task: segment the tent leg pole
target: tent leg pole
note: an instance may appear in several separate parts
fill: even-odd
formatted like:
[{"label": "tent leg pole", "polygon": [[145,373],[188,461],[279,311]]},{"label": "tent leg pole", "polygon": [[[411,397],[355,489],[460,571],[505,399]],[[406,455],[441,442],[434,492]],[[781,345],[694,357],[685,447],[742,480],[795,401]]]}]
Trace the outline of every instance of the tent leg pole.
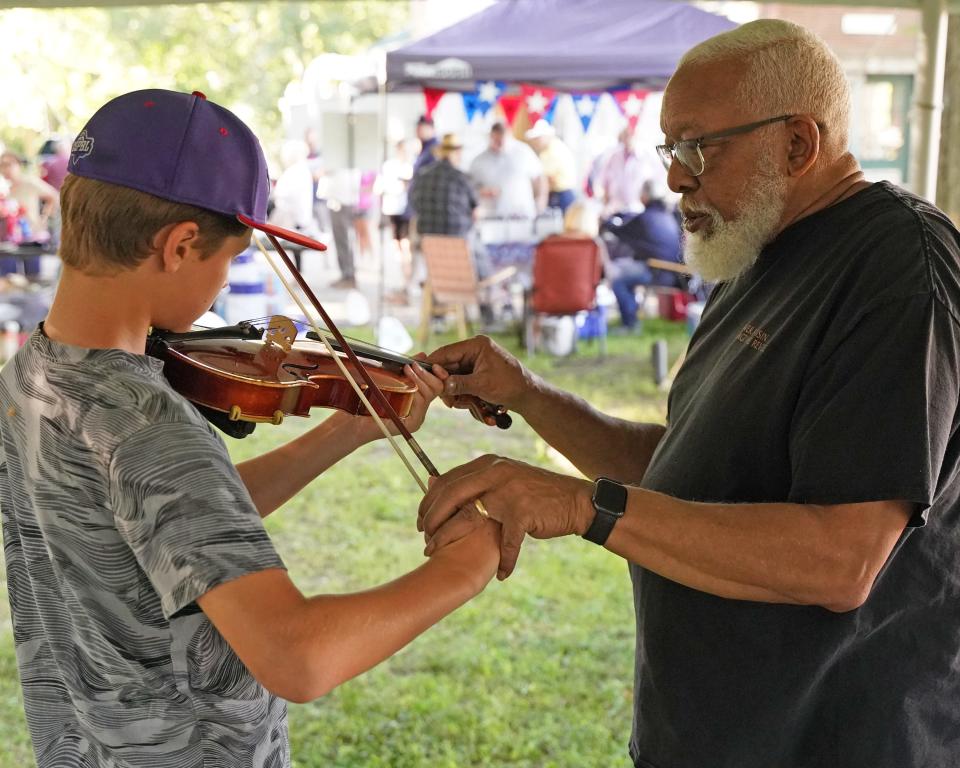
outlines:
[{"label": "tent leg pole", "polygon": [[926,51],[922,91],[916,104],[919,111],[920,142],[916,160],[917,171],[913,187],[917,194],[935,203],[936,196],[946,60],[948,16],[946,0],[922,0],[922,22]]}]

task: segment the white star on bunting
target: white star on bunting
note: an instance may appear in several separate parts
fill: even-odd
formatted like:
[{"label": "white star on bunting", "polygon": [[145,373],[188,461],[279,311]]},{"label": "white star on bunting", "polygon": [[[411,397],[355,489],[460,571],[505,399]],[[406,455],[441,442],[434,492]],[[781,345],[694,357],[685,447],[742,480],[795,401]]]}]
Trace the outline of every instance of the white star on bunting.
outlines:
[{"label": "white star on bunting", "polygon": [[637,98],[635,94],[631,94],[623,103],[623,110],[626,116],[631,117],[638,117],[641,113],[643,105],[643,100]]},{"label": "white star on bunting", "polygon": [[538,115],[543,113],[548,105],[549,101],[540,90],[536,90],[527,97],[526,104],[528,113],[536,114]]},{"label": "white star on bunting", "polygon": [[594,110],[594,101],[588,96],[585,95],[576,100],[575,104],[578,115],[582,117],[590,116]]},{"label": "white star on bunting", "polygon": [[498,99],[500,90],[494,81],[488,81],[482,83],[479,87],[478,91],[479,101],[492,104]]}]

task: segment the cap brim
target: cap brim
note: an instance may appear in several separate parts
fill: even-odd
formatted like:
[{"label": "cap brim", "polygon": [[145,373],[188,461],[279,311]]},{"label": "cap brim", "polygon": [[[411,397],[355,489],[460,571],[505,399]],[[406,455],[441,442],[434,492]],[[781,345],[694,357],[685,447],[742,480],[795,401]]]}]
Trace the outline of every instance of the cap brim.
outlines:
[{"label": "cap brim", "polygon": [[246,226],[259,230],[269,235],[282,239],[309,249],[320,251],[325,251],[327,246],[318,241],[306,236],[302,233],[270,224],[258,222],[243,214],[237,214],[237,219]]}]

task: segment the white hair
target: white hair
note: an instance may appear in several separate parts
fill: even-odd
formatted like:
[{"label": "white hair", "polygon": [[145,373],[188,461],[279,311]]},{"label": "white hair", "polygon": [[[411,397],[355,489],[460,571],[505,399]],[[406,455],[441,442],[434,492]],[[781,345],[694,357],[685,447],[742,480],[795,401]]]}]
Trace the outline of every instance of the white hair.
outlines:
[{"label": "white hair", "polygon": [[742,60],[745,64],[745,71],[734,94],[737,104],[763,109],[763,117],[784,114],[810,114],[820,128],[822,148],[832,154],[847,151],[850,114],[850,98],[849,85],[838,59],[819,36],[799,25],[779,19],[760,19],[708,39],[689,50],[678,64],[677,71],[688,65],[729,59]]}]

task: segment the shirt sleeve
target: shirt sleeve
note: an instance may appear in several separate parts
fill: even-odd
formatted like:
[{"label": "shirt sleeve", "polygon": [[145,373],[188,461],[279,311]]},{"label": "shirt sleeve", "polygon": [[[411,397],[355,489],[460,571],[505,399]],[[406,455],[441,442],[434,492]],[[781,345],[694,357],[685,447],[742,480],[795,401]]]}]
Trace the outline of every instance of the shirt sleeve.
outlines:
[{"label": "shirt sleeve", "polygon": [[150,426],[127,439],[115,450],[110,463],[111,495],[117,529],[130,547],[136,559],[160,597],[164,614],[168,619],[210,589],[238,577],[266,569],[285,568],[265,530],[260,517],[222,441],[211,431],[186,423],[170,423]]},{"label": "shirt sleeve", "polygon": [[793,473],[791,500],[803,503],[849,503],[884,500],[906,500],[920,505],[910,525],[922,525],[942,483],[956,468],[957,405],[960,392],[960,335],[953,314],[933,296],[925,294],[889,300],[864,312],[834,346],[816,356],[796,407],[790,447]]}]

